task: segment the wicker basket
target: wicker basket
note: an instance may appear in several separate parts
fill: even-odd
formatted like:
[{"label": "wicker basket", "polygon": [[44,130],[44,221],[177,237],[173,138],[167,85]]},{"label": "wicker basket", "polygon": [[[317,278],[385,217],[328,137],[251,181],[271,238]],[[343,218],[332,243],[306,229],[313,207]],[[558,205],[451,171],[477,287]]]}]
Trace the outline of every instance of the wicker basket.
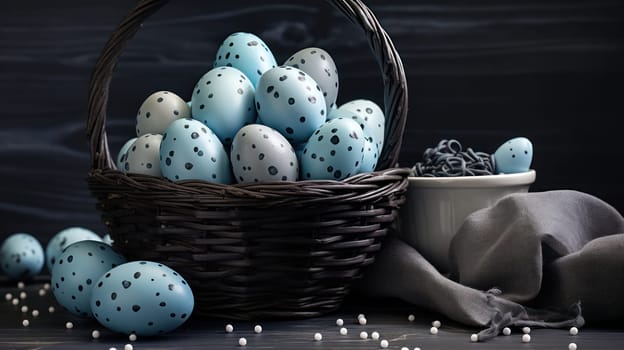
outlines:
[{"label": "wicker basket", "polygon": [[88,176],[89,186],[117,248],[131,260],[141,259],[162,262],[183,274],[194,290],[196,305],[195,312],[204,315],[243,319],[286,317],[313,317],[329,312],[340,306],[354,279],[361,277],[363,268],[374,261],[374,257],[403,203],[409,169],[396,167],[407,113],[407,88],[402,63],[390,39],[370,10],[359,0],[335,0],[329,1],[351,21],[363,28],[383,74],[386,122],[386,142],[376,172],[357,175],[342,181],[308,181],[273,183],[224,185],[200,181],[171,182],[166,179],[117,171],[108,146],[105,125],[110,80],[122,50],[147,17],[166,4],[167,0],[141,0],[112,35],[97,62],[90,86],[87,132],[91,148],[91,170]]}]

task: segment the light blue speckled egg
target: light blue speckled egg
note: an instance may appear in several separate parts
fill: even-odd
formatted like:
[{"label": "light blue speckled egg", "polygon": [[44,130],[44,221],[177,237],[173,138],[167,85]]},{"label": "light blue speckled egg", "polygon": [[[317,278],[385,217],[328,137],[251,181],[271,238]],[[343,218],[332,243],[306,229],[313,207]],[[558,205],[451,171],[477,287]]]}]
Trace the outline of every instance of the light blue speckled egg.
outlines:
[{"label": "light blue speckled egg", "polygon": [[524,137],[517,137],[507,141],[500,146],[498,148],[494,154],[496,169],[496,173],[519,173],[528,171],[532,162],[533,152],[533,147],[531,141]]},{"label": "light blue speckled egg", "polygon": [[356,121],[350,119],[338,118],[326,122],[310,137],[301,157],[301,180],[324,179],[341,180],[356,174],[359,172],[364,156],[365,139],[362,130]]},{"label": "light blue speckled egg", "polygon": [[126,161],[127,157],[127,152],[134,143],[135,142],[137,138],[135,137],[136,138],[132,138],[124,143],[119,152],[116,159],[116,165],[118,170],[122,170]]},{"label": "light blue speckled egg", "polygon": [[143,261],[134,261],[113,268],[100,278],[93,290],[91,298],[91,308],[96,319],[104,326],[113,331],[128,334],[134,333],[139,336],[150,336],[162,334],[173,330],[183,324],[190,316],[194,307],[194,298],[192,290],[182,276],[167,266],[155,262]]},{"label": "light blue speckled egg", "polygon": [[276,61],[273,54],[264,41],[254,34],[241,32],[237,32],[228,36],[220,46],[217,52],[214,67],[218,67],[227,66],[236,68],[244,73],[255,88],[261,76],[269,69],[276,67]]},{"label": "light blue speckled egg", "polygon": [[57,262],[53,267],[51,273],[51,280],[52,290],[57,302],[73,314],[85,317],[92,317],[90,301],[92,290],[98,280],[111,269],[126,262],[125,258],[104,242],[86,240],[74,243],[65,248],[58,258]]},{"label": "light blue speckled egg", "polygon": [[378,161],[379,153],[378,149],[376,144],[371,141],[367,139],[365,142],[363,160],[361,166],[359,170],[360,173],[367,172],[371,172],[375,170]]},{"label": "light blue speckled egg", "polygon": [[334,61],[330,55],[323,49],[315,47],[310,47],[298,51],[285,61],[284,65],[291,66],[302,70],[312,77],[319,85],[325,98],[326,104],[326,110],[330,110],[335,105],[337,98],[339,86],[339,82],[338,71]]},{"label": "light blue speckled egg", "polygon": [[256,109],[263,123],[278,131],[293,143],[305,142],[315,130],[326,121],[326,106],[322,91],[316,81],[303,71],[292,67],[285,66],[274,68],[268,71],[261,77],[256,90]]},{"label": "light blue speckled egg", "polygon": [[160,177],[162,175],[160,169],[159,154],[160,144],[162,140],[162,135],[158,134],[146,134],[137,138],[137,139],[131,146],[127,152],[127,157],[122,169],[126,173],[140,174]]},{"label": "light blue speckled egg", "polygon": [[80,227],[71,227],[60,231],[51,238],[46,247],[45,253],[46,257],[46,264],[48,271],[52,272],[52,268],[61,252],[68,246],[76,242],[86,240],[102,241],[102,239],[99,235],[88,229]]},{"label": "light blue speckled egg", "polygon": [[163,176],[172,181],[195,179],[226,184],[231,183],[231,171],[229,158],[221,142],[211,129],[199,121],[192,119],[181,119],[172,123],[166,130],[160,147],[161,169]]},{"label": "light blue speckled egg", "polygon": [[44,264],[44,254],[42,246],[34,236],[24,233],[17,233],[9,236],[5,240],[0,248],[0,269],[10,278],[16,280],[26,280],[39,274]]},{"label": "light blue speckled egg", "polygon": [[202,76],[196,85],[192,97],[192,112],[193,118],[199,120],[211,129],[220,139],[224,144],[229,145],[239,129],[245,125],[253,123],[256,119],[256,111],[254,105],[255,89],[251,82],[240,70],[230,67],[219,67],[211,70]]},{"label": "light blue speckled egg", "polygon": [[358,99],[346,103],[340,106],[337,111],[332,111],[332,116],[336,116],[350,118],[356,121],[360,126],[363,129],[365,137],[373,142],[377,145],[378,150],[382,150],[384,145],[385,121],[385,117],[383,111],[377,104],[372,101],[364,99]]}]

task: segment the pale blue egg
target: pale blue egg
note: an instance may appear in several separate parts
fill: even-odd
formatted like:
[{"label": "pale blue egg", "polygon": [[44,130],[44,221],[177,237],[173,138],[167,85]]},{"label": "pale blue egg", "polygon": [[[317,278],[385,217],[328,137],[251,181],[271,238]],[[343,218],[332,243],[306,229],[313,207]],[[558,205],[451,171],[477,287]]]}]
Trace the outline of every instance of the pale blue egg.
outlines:
[{"label": "pale blue egg", "polygon": [[254,105],[255,90],[253,85],[240,70],[230,67],[219,67],[211,70],[202,76],[196,85],[192,97],[192,112],[193,118],[200,121],[210,128],[220,139],[225,145],[230,144],[238,130],[245,125],[253,123],[256,119],[256,111]]},{"label": "pale blue egg", "polygon": [[123,170],[123,168],[127,158],[127,152],[137,139],[136,137],[130,139],[124,143],[124,144],[121,148],[116,159],[116,165],[118,170]]},{"label": "pale blue egg", "polygon": [[379,150],[383,149],[385,137],[385,117],[383,111],[375,102],[364,99],[358,99],[346,103],[340,106],[334,115],[347,118],[351,118],[357,122],[363,130],[366,138],[376,144]]},{"label": "pale blue egg", "polygon": [[339,86],[339,78],[337,69],[334,61],[330,55],[323,49],[315,47],[310,47],[298,51],[285,61],[284,65],[291,66],[302,70],[312,77],[319,85],[325,98],[326,106],[326,110],[330,110],[335,105],[337,98]]},{"label": "pale blue egg", "polygon": [[301,180],[324,179],[341,180],[356,174],[359,172],[364,156],[365,139],[362,130],[353,119],[338,118],[328,121],[322,125],[309,139],[301,157]]},{"label": "pale blue egg", "polygon": [[27,280],[39,274],[44,264],[44,254],[42,246],[34,236],[26,233],[17,233],[9,236],[5,240],[0,248],[0,269],[10,278],[14,280]]},{"label": "pale blue egg", "polygon": [[115,267],[102,276],[97,282],[93,290],[91,298],[91,309],[96,319],[104,326],[113,331],[128,334],[134,333],[138,336],[152,336],[169,332],[177,328],[189,319],[194,307],[194,297],[191,289],[183,277],[169,267],[155,262],[143,261],[134,261]]},{"label": "pale blue egg", "polygon": [[66,247],[58,257],[57,263],[53,267],[51,273],[51,280],[52,290],[57,302],[70,312],[79,316],[88,317],[92,316],[90,301],[92,290],[98,280],[103,275],[111,269],[126,262],[126,259],[109,245],[99,241],[86,240],[74,243]]},{"label": "pale blue egg", "polygon": [[533,147],[531,141],[524,137],[517,137],[507,141],[500,146],[498,148],[494,154],[496,169],[496,173],[519,173],[528,171],[532,162],[533,152]]},{"label": "pale blue egg", "polygon": [[364,154],[362,164],[359,170],[360,173],[367,172],[371,172],[375,170],[378,161],[379,153],[378,149],[376,144],[371,141],[367,139],[365,143],[364,150]]},{"label": "pale blue egg", "polygon": [[245,74],[255,88],[261,76],[269,69],[276,67],[276,61],[273,54],[264,41],[254,34],[242,32],[237,32],[228,36],[220,46],[217,52],[214,67],[220,67],[227,66],[236,68]]},{"label": "pale blue egg", "polygon": [[261,77],[256,90],[256,110],[263,123],[278,131],[293,143],[305,142],[315,130],[326,121],[326,106],[322,91],[316,81],[303,71],[295,68],[286,66],[273,68],[268,71]]},{"label": "pale blue egg", "polygon": [[58,256],[68,246],[76,242],[86,240],[102,241],[102,239],[99,235],[88,229],[80,227],[71,227],[60,231],[51,238],[46,247],[45,253],[46,257],[46,264],[49,271],[51,271],[53,266],[57,260]]},{"label": "pale blue egg", "polygon": [[231,172],[229,158],[221,142],[211,129],[199,121],[192,119],[180,119],[172,123],[164,133],[160,148],[160,163],[163,176],[172,181],[194,179],[226,184],[231,183]]}]

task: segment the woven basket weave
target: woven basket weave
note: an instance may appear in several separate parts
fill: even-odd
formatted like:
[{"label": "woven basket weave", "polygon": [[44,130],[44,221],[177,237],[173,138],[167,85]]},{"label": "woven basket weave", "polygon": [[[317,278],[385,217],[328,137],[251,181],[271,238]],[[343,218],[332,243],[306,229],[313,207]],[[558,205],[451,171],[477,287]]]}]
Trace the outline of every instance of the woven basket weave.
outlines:
[{"label": "woven basket weave", "polygon": [[402,64],[393,44],[371,11],[359,0],[333,0],[329,1],[351,21],[363,28],[383,75],[386,123],[386,139],[376,172],[357,175],[342,181],[308,181],[227,185],[190,180],[173,183],[166,179],[117,171],[108,146],[105,124],[110,82],[117,62],[125,45],[140,27],[143,21],[168,2],[164,0],[141,0],[122,22],[107,43],[95,67],[90,86],[87,134],[91,148],[91,170],[88,176],[89,187],[117,248],[131,260],[149,260],[161,262],[180,272],[188,281],[194,292],[196,305],[195,312],[204,315],[243,319],[286,317],[314,317],[331,311],[340,306],[354,279],[361,277],[363,268],[371,264],[404,199],[409,169],[396,167],[407,113],[407,86]]}]

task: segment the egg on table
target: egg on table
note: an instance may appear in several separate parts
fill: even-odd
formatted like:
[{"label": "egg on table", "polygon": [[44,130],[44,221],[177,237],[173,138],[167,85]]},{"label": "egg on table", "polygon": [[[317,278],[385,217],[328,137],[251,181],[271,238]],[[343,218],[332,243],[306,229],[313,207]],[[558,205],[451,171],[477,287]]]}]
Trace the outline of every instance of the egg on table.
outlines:
[{"label": "egg on table", "polygon": [[162,134],[165,128],[173,121],[182,118],[188,118],[191,116],[190,109],[186,102],[173,92],[167,91],[159,91],[150,95],[142,104],[137,114],[136,133],[139,137],[146,134]]},{"label": "egg on table", "polygon": [[11,235],[5,239],[0,249],[0,270],[10,278],[14,280],[27,280],[39,274],[44,264],[44,254],[43,249],[39,241],[32,235],[25,233],[17,233]]},{"label": "egg on table", "polygon": [[88,229],[81,227],[69,227],[58,232],[51,238],[46,246],[45,252],[46,260],[46,266],[51,273],[53,267],[57,260],[57,258],[66,247],[78,241],[87,240],[102,241],[102,239],[99,235]]}]

